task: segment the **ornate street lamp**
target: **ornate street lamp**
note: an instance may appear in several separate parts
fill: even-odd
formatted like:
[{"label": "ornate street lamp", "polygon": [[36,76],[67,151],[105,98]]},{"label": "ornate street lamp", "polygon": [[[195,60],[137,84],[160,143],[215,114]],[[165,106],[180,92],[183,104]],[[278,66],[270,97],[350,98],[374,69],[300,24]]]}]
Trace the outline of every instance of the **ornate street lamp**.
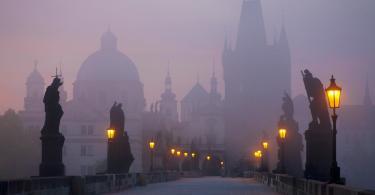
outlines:
[{"label": "ornate street lamp", "polygon": [[112,143],[115,136],[115,129],[111,128],[109,128],[106,130],[107,140],[108,138],[107,149],[107,172],[114,172],[116,171],[115,164],[116,163],[114,159],[114,148],[113,143]]},{"label": "ornate street lamp", "polygon": [[107,130],[107,137],[109,141],[113,140],[115,136],[115,129],[109,128]]},{"label": "ornate street lamp", "polygon": [[259,160],[260,160],[262,156],[262,152],[259,150],[258,150],[254,152],[254,156],[256,160],[255,164],[256,168],[257,166],[259,170],[260,167],[259,166]]},{"label": "ornate street lamp", "polygon": [[287,131],[285,128],[280,128],[279,131],[279,137],[281,142],[280,147],[281,147],[280,150],[280,164],[281,162],[280,172],[284,174],[286,172],[285,167],[285,142]]},{"label": "ornate street lamp", "polygon": [[264,141],[263,140],[262,145],[264,150],[267,150],[268,148],[268,144],[269,146],[268,142]]},{"label": "ornate street lamp", "polygon": [[154,171],[153,170],[153,162],[154,154],[155,144],[156,146],[155,141],[151,140],[152,141],[149,141],[150,157],[150,172]]},{"label": "ornate street lamp", "polygon": [[333,183],[341,183],[340,180],[340,168],[338,167],[336,151],[336,143],[337,129],[336,125],[338,116],[336,113],[336,109],[340,107],[340,101],[342,89],[343,88],[339,87],[336,83],[333,74],[330,80],[330,85],[326,90],[327,98],[329,103],[329,107],[333,110],[333,113],[331,117],[333,122],[333,126],[332,145],[332,161],[330,173],[331,179],[330,177],[330,182]]},{"label": "ornate street lamp", "polygon": [[261,171],[269,172],[268,171],[268,149],[269,143],[267,141],[263,141],[262,143],[264,154],[264,155],[261,162]]}]

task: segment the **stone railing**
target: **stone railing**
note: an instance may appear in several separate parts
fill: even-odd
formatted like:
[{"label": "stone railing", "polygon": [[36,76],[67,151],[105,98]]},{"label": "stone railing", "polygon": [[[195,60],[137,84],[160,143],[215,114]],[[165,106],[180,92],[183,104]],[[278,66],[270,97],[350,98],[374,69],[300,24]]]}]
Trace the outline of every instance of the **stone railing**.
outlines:
[{"label": "stone railing", "polygon": [[57,195],[63,195],[70,194],[74,195],[97,194],[109,193],[121,191],[132,187],[146,185],[152,183],[165,182],[180,179],[180,172],[155,172],[153,173],[147,173],[115,174],[108,174],[88,176],[76,176],[54,177],[47,178],[35,177],[25,179],[6,181],[0,181],[0,194],[17,194],[22,195],[26,194]]},{"label": "stone railing", "polygon": [[313,180],[309,180],[301,178],[298,178],[287,175],[276,174],[255,172],[245,172],[243,177],[250,177],[255,178],[255,180],[272,188],[277,192],[281,194],[290,195],[375,195],[375,191],[370,190],[366,190],[354,188],[342,185],[330,184]]}]

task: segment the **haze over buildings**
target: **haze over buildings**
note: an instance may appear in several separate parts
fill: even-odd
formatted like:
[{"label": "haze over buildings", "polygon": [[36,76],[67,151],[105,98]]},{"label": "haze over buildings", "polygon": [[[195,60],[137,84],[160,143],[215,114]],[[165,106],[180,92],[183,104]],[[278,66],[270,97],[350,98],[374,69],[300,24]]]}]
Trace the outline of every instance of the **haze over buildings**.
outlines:
[{"label": "haze over buildings", "polygon": [[[24,79],[33,68],[34,59],[39,61],[38,67],[45,78],[52,75],[56,66],[62,62],[68,99],[72,97],[73,82],[77,75],[79,66],[88,54],[100,45],[96,40],[109,26],[119,38],[120,50],[127,53],[139,67],[140,77],[145,85],[145,97],[148,102],[155,101],[163,87],[162,83],[169,59],[171,63],[171,72],[179,79],[175,81],[177,99],[181,99],[194,82],[198,72],[202,75],[210,75],[213,58],[216,58],[219,89],[223,93],[223,86],[220,58],[226,33],[231,41],[235,41],[242,0],[230,0],[179,1],[169,0],[148,1],[144,0],[114,1],[56,1],[52,2],[39,0],[30,2],[5,0],[0,2],[0,43],[0,86],[3,92],[0,98],[0,112],[10,107],[20,109],[25,92]],[[273,0],[262,0],[268,42],[272,43],[274,35],[280,32],[282,20],[289,37],[292,56],[292,92],[296,95],[304,92],[299,71],[306,67],[315,71],[322,79],[328,78],[333,71],[343,81],[347,93],[345,103],[360,103],[362,98],[356,95],[363,93],[364,78],[367,71],[370,76],[370,86],[375,84],[371,76],[374,70],[375,30],[372,24],[374,0],[336,0],[327,2],[323,0],[310,1],[290,0],[283,1]],[[201,76],[201,84],[208,87],[210,78]],[[347,79],[351,73],[354,66],[356,70],[349,81]]]}]

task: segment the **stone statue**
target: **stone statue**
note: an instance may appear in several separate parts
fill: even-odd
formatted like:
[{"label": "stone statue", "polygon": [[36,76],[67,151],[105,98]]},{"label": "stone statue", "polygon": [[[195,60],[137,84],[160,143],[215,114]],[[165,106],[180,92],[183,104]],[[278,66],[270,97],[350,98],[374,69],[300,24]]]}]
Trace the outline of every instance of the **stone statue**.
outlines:
[{"label": "stone statue", "polygon": [[122,109],[122,103],[117,104],[116,101],[110,109],[110,128],[115,129],[115,135],[113,139],[109,141],[108,146],[109,147],[108,151],[108,155],[107,164],[109,173],[128,173],[131,165],[134,160],[134,158],[131,152],[131,146],[130,148],[129,138],[125,129],[125,115]]},{"label": "stone statue", "polygon": [[[290,96],[286,92],[283,100],[282,109],[284,113],[280,117],[278,127],[287,129],[287,135],[284,141],[284,160],[285,160],[284,164],[286,173],[293,176],[298,177],[302,177],[303,175],[302,162],[301,153],[303,149],[302,136],[299,132],[298,123],[294,120],[293,116],[294,112],[294,107],[293,102]],[[279,161],[277,165],[277,170],[281,170],[281,162]],[[277,137],[277,142],[281,149],[281,141],[279,137]],[[281,156],[280,152],[282,152],[279,148],[279,160],[281,160]]]},{"label": "stone statue", "polygon": [[309,126],[305,133],[306,145],[306,156],[305,173],[305,177],[310,179],[314,179],[322,181],[328,181],[330,176],[330,169],[332,158],[332,131],[324,87],[320,80],[312,75],[312,73],[308,70],[304,70],[302,73],[303,79],[307,94],[310,105],[309,105],[311,113],[312,120],[309,124]]},{"label": "stone statue", "polygon": [[59,131],[60,121],[64,113],[60,104],[59,103],[59,93],[58,88],[63,84],[61,80],[58,75],[56,75],[51,85],[47,87],[43,100],[45,107],[45,120],[44,125],[41,131],[42,151],[42,161],[39,168],[39,175],[44,177],[57,176],[63,176],[65,173],[65,168],[62,162],[62,152],[63,146],[65,139],[63,135]]},{"label": "stone statue", "polygon": [[47,87],[43,100],[43,102],[45,106],[45,119],[46,119],[42,130],[42,134],[54,133],[58,133],[60,121],[64,113],[63,112],[61,105],[59,104],[59,100],[60,100],[58,88],[63,84],[59,78],[55,78],[50,86]]},{"label": "stone statue", "polygon": [[325,92],[323,85],[319,79],[314,77],[310,71],[306,69],[302,74],[303,74],[303,79],[305,86],[309,102],[310,102],[310,108],[312,117],[312,121],[309,126],[316,126],[320,125],[324,126],[331,127],[329,114],[327,104]]}]

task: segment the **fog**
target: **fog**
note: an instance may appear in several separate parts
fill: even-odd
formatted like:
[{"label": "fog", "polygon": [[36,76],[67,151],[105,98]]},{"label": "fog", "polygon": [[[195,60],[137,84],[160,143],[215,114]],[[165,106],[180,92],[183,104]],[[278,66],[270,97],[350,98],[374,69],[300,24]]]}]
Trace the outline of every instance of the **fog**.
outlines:
[{"label": "fog", "polygon": [[[46,79],[53,74],[55,67],[61,62],[68,96],[71,97],[72,84],[74,81],[79,67],[85,58],[99,47],[99,37],[109,26],[118,37],[120,50],[130,56],[138,67],[145,90],[145,95],[148,102],[156,100],[161,92],[168,62],[170,61],[171,72],[174,79],[175,90],[179,100],[183,97],[195,82],[198,73],[203,84],[207,86],[212,66],[212,61],[216,58],[218,75],[221,75],[221,54],[226,33],[234,43],[236,34],[242,0],[209,0],[197,1],[165,0],[149,1],[145,0],[109,1],[33,1],[5,0],[0,2],[0,85],[2,92],[0,103],[0,110],[4,111],[9,107],[21,109],[25,90],[25,79],[33,68],[33,60],[39,60],[38,68]],[[263,0],[262,2],[268,39],[270,43],[284,21],[291,47],[293,64],[292,88],[295,95],[304,93],[299,70],[305,68],[312,69],[324,78],[333,73],[340,79],[345,90],[346,104],[354,104],[362,101],[366,71],[370,75],[374,74],[375,28],[373,24],[375,2],[370,0],[336,0],[332,1],[318,0]],[[223,92],[223,84],[220,77],[219,89]],[[375,80],[370,77],[371,85],[375,84]]]},{"label": "fog", "polygon": [[[0,115],[10,108],[18,111],[24,109],[24,98],[26,94],[26,79],[34,68],[34,61],[38,61],[37,68],[49,85],[56,68],[60,66],[64,79],[64,88],[68,94],[68,100],[73,99],[73,84],[76,80],[79,69],[87,57],[99,49],[102,35],[109,30],[116,36],[118,49],[134,62],[138,70],[146,101],[145,110],[149,110],[150,104],[158,101],[165,88],[164,80],[169,69],[172,80],[172,89],[176,96],[177,101],[181,101],[198,81],[209,91],[213,67],[218,81],[218,91],[224,99],[223,54],[225,40],[229,41],[231,48],[235,47],[243,0],[110,0],[106,1],[94,0],[60,0],[56,1],[40,0],[31,1],[11,0],[1,0],[0,8]],[[368,79],[370,97],[374,97],[375,75],[375,0],[261,0],[263,14],[268,44],[273,44],[280,36],[283,26],[285,29],[290,48],[291,64],[291,97],[306,93],[300,71],[307,68],[327,86],[332,73],[343,88],[343,104],[352,106],[346,107],[340,128],[345,129],[346,134],[337,140],[340,149],[349,143],[354,145],[368,134],[358,134],[358,140],[348,140],[355,129],[360,128],[365,132],[375,126],[369,122],[364,125],[362,119],[358,119],[357,112],[369,116],[374,116],[351,105],[362,105],[364,100],[366,79]],[[242,130],[245,135],[238,135],[242,139],[252,138],[251,142],[259,141],[261,129],[268,131],[271,140],[275,136],[271,130],[275,127],[280,114],[276,111],[272,113],[272,119],[267,119],[268,113],[259,111],[268,100],[280,99],[280,102],[272,102],[267,105],[272,110],[281,110],[281,97],[261,98],[263,104],[256,105],[250,114],[254,115],[256,135],[249,134],[247,129]],[[299,131],[302,135],[310,121],[307,101],[299,95],[295,118],[299,124]],[[264,83],[266,87],[277,81],[277,76],[284,75],[275,70],[270,70],[267,78],[256,79],[252,77],[254,83]],[[365,183],[368,178],[357,174],[347,180],[358,187],[375,187]],[[343,175],[354,175],[350,166],[358,166],[362,161],[352,161],[343,165]],[[352,159],[344,154],[355,151],[350,146],[338,152],[341,160]],[[93,129],[102,132],[108,120],[103,118]],[[17,123],[18,117],[12,110],[2,119],[6,125],[7,116]],[[149,126],[153,128],[154,116],[152,111],[146,117]],[[129,87],[137,93],[135,100],[142,99],[140,90]],[[245,145],[240,149],[254,149],[242,140],[237,140]],[[179,112],[180,117],[190,121],[190,112],[184,116]],[[73,101],[66,115],[74,113]],[[71,126],[69,117],[65,122],[69,131]],[[368,154],[372,154],[371,145],[367,145]],[[136,114],[143,112],[135,105]],[[108,104],[101,111],[106,110],[112,102],[112,98]],[[194,138],[192,131],[187,131],[188,136]],[[178,130],[185,131],[192,127],[184,127]],[[196,127],[195,132],[203,134],[200,129]],[[79,100],[80,94],[75,93],[75,98]],[[247,116],[242,116],[247,126]],[[29,143],[36,149],[37,143]],[[243,115],[240,111],[235,110],[236,114]],[[138,149],[140,157],[142,145]],[[130,137],[139,135],[130,133]],[[276,149],[274,142],[271,148]],[[100,156],[101,163],[105,158]],[[276,152],[272,158],[276,160]],[[189,103],[186,110],[190,110]],[[371,143],[368,139],[366,144]]]}]

